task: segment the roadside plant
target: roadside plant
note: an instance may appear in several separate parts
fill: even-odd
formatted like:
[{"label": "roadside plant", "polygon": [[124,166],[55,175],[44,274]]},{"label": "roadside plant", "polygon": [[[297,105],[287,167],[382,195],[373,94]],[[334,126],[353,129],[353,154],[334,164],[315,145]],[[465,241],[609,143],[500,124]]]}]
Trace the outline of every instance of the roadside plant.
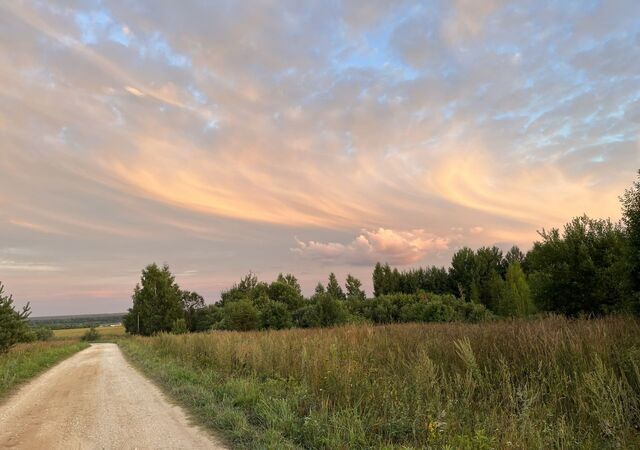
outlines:
[{"label": "roadside plant", "polygon": [[12,295],[4,295],[4,287],[0,281],[0,353],[7,352],[15,343],[32,340],[32,335],[27,324],[27,320],[30,314],[30,307],[28,303],[23,307],[21,312],[16,311],[13,302]]}]

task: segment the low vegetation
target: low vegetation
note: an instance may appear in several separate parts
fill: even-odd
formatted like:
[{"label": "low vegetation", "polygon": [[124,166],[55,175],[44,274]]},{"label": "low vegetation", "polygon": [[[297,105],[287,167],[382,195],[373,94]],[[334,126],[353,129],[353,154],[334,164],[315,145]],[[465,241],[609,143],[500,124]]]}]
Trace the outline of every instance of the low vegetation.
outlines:
[{"label": "low vegetation", "polygon": [[[116,326],[107,326],[94,328],[98,334],[101,340],[112,340],[116,338],[123,337],[125,333],[124,327],[120,325]],[[80,339],[92,329],[90,328],[77,328],[73,329],[58,329],[53,331],[53,335],[55,339]]]},{"label": "low vegetation", "polygon": [[640,448],[640,321],[631,318],[567,319],[559,316],[527,321],[504,321],[480,324],[413,324],[376,326],[362,325],[323,329],[239,333],[223,331],[182,335],[163,334],[153,337],[120,341],[127,356],[165,387],[172,396],[189,408],[204,425],[224,433],[237,448],[466,448],[470,449],[495,448],[541,449],[546,448]]},{"label": "low vegetation", "polygon": [[0,355],[0,398],[12,390],[18,385],[59,362],[63,359],[84,348],[88,345],[75,341],[52,341],[50,342],[36,342],[19,344],[9,350],[5,353]]}]

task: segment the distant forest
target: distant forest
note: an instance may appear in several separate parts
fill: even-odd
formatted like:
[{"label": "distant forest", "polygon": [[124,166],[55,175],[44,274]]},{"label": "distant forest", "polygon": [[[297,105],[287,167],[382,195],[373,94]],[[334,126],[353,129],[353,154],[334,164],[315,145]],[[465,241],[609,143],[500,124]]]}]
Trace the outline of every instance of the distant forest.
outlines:
[{"label": "distant forest", "polygon": [[251,273],[221,295],[220,302],[206,306],[201,295],[180,289],[168,266],[150,265],[143,270],[141,282],[134,289],[133,304],[123,321],[129,333],[148,335],[163,331],[177,333],[215,329],[238,330],[279,329],[295,327],[321,327],[352,323],[432,322],[466,321],[473,322],[553,313],[571,316],[598,316],[613,313],[640,314],[640,175],[621,196],[622,218],[620,222],[583,216],[574,218],[561,229],[541,230],[540,238],[526,254],[515,246],[505,253],[497,247],[462,248],[454,254],[449,268],[431,267],[402,270],[378,263],[373,270],[373,298],[367,298],[360,280],[348,274],[343,286],[331,272],[325,285],[319,282],[312,297],[304,298],[296,276],[282,273],[271,283],[260,281]]},{"label": "distant forest", "polygon": [[120,324],[125,313],[105,313],[103,314],[69,315],[63,316],[55,316],[29,317],[30,324],[34,326],[45,327],[53,329],[87,328],[116,324]]}]

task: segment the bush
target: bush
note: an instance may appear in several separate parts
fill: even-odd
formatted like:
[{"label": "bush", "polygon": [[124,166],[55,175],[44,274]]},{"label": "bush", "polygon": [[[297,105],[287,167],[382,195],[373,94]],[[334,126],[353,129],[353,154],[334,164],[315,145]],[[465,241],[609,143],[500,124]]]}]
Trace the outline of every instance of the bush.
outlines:
[{"label": "bush", "polygon": [[99,332],[93,327],[90,328],[90,329],[86,331],[84,335],[81,338],[82,341],[91,342],[98,340],[100,337]]},{"label": "bush", "polygon": [[246,331],[259,329],[260,323],[260,319],[258,309],[247,299],[229,302],[224,308],[224,319],[219,323],[220,328],[229,330]]},{"label": "bush", "polygon": [[173,334],[184,334],[188,332],[187,324],[185,318],[180,318],[182,319],[176,319],[173,324],[172,326],[172,330],[171,330]]},{"label": "bush", "polygon": [[37,327],[32,330],[35,335],[36,340],[41,341],[48,341],[52,339],[54,335],[53,331],[50,328],[46,327]]}]

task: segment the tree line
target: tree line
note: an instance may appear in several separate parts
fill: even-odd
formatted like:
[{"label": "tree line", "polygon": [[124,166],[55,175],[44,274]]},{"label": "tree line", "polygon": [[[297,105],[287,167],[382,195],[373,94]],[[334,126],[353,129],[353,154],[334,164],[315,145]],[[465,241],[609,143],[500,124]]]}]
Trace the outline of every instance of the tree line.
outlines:
[{"label": "tree line", "polygon": [[360,280],[348,274],[343,288],[332,272],[325,285],[319,282],[312,297],[304,298],[296,276],[282,273],[272,282],[259,281],[251,272],[223,294],[217,303],[206,306],[200,294],[180,290],[167,266],[150,265],[143,272],[141,282],[134,291],[132,307],[123,321],[128,332],[148,335],[161,331],[184,332],[214,329],[237,330],[280,329],[294,327],[320,327],[351,323],[367,323],[468,321],[473,322],[502,317],[527,317],[537,313],[552,312],[570,316],[618,313],[640,314],[640,176],[621,197],[622,221],[615,223],[608,219],[593,219],[586,216],[576,217],[561,229],[541,230],[540,238],[526,254],[515,246],[505,253],[497,247],[483,247],[476,250],[466,247],[455,252],[449,268],[429,267],[401,271],[386,264],[377,263],[373,271],[373,298],[367,298]]},{"label": "tree line", "polygon": [[[526,317],[537,313],[552,312],[570,316],[618,313],[640,314],[640,175],[621,197],[622,217],[620,222],[583,216],[574,218],[561,229],[541,230],[540,238],[526,254],[515,246],[505,253],[497,247],[485,247],[475,250],[466,247],[455,252],[449,268],[429,267],[401,271],[379,262],[373,270],[373,298],[367,298],[360,280],[348,274],[343,288],[332,272],[325,285],[319,282],[312,297],[304,298],[298,280],[291,274],[280,274],[273,282],[260,281],[251,273],[221,295],[220,302],[207,306],[199,293],[181,289],[167,266],[149,265],[143,270],[140,283],[134,289],[132,306],[122,320],[129,333],[147,335],[165,331],[178,333],[214,329],[245,330],[332,326],[347,323],[382,323],[424,321],[479,321],[502,317]],[[18,342],[50,338],[51,330],[33,329],[28,326],[29,306],[20,311],[15,310],[12,297],[4,293],[4,287],[0,282],[0,353]]]}]

